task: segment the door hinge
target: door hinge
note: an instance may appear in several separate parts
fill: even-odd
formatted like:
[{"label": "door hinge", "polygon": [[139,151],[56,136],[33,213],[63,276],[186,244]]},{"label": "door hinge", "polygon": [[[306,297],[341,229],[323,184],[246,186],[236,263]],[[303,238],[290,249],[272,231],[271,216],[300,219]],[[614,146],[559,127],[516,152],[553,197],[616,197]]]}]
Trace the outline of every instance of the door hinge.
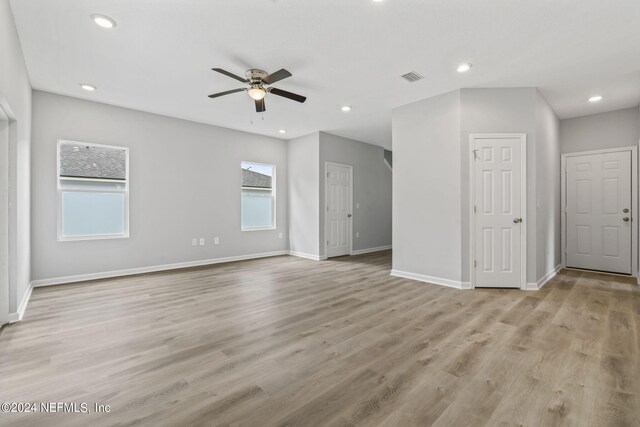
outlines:
[{"label": "door hinge", "polygon": [[330,174],[331,173],[327,172],[327,178],[329,178]]},{"label": "door hinge", "polygon": [[477,262],[478,261],[474,260],[474,268],[478,267],[477,266]]},{"label": "door hinge", "polygon": [[477,206],[474,205],[473,210],[474,213],[477,213]]},{"label": "door hinge", "polygon": [[326,209],[327,213],[329,210],[329,206],[327,206]]},{"label": "door hinge", "polygon": [[326,244],[329,245],[329,241],[328,240]]}]

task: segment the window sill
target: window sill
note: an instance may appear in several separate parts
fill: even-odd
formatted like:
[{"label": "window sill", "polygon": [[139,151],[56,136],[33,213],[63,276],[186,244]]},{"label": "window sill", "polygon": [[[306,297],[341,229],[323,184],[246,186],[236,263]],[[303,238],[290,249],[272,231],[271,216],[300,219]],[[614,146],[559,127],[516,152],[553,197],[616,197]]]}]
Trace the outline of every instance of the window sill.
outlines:
[{"label": "window sill", "polygon": [[86,236],[64,237],[58,237],[57,242],[83,241],[103,240],[120,239],[129,239],[129,234],[125,235],[96,235]]},{"label": "window sill", "polygon": [[261,231],[276,230],[276,229],[275,225],[274,227],[255,228],[243,228],[240,230],[244,232],[247,231]]}]

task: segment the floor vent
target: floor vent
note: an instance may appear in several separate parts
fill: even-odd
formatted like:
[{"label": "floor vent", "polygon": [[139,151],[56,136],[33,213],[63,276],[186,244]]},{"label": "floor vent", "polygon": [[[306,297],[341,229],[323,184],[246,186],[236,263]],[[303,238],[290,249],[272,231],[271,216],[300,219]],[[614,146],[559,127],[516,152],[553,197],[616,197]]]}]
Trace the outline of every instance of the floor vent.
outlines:
[{"label": "floor vent", "polygon": [[422,80],[424,77],[417,73],[413,71],[400,76],[402,77],[402,78],[411,83],[420,80]]}]

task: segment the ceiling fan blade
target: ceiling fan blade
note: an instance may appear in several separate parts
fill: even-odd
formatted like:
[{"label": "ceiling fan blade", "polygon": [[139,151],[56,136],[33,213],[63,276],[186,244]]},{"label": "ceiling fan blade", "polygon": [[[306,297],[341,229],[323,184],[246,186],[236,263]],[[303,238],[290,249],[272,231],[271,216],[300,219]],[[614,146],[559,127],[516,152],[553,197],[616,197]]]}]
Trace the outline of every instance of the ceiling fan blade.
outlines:
[{"label": "ceiling fan blade", "polygon": [[279,89],[275,88],[269,88],[269,92],[275,95],[276,95],[290,99],[298,102],[303,103],[305,102],[307,98],[303,96],[294,93]]},{"label": "ceiling fan blade", "polygon": [[238,88],[240,89],[235,89],[222,92],[214,94],[209,95],[208,97],[210,98],[214,98],[218,97],[223,96],[234,93],[245,91],[248,90],[245,88]]},{"label": "ceiling fan blade", "polygon": [[212,70],[225,75],[232,78],[244,83],[248,83],[249,81],[245,78],[236,75],[223,69],[219,68],[212,68]]},{"label": "ceiling fan blade", "polygon": [[292,74],[288,71],[284,69],[281,69],[267,76],[262,79],[263,82],[270,85],[275,83],[279,81],[292,76]]},{"label": "ceiling fan blade", "polygon": [[256,113],[257,111],[258,113],[266,111],[265,101],[264,98],[260,100],[255,100]]}]

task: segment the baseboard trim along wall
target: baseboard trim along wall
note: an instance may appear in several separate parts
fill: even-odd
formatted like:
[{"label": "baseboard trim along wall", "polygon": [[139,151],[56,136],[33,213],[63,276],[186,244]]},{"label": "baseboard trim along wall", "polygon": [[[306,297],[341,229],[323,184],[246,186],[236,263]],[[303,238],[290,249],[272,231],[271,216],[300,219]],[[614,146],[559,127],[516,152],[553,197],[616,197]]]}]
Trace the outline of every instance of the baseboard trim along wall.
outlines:
[{"label": "baseboard trim along wall", "polygon": [[8,318],[9,323],[14,323],[22,320],[23,318],[33,290],[33,285],[30,283],[18,307],[17,312],[9,314],[9,320]]},{"label": "baseboard trim along wall", "polygon": [[548,282],[554,277],[555,277],[562,267],[560,263],[552,270],[545,275],[536,282],[530,282],[526,284],[525,290],[540,290]]},{"label": "baseboard trim along wall", "polygon": [[471,289],[470,282],[464,282],[424,275],[420,274],[402,271],[393,269],[390,274],[393,276],[405,278],[419,281],[438,285],[445,286],[457,289]]},{"label": "baseboard trim along wall", "polygon": [[357,250],[353,250],[350,255],[357,255],[376,252],[392,249],[392,245],[386,245],[388,246],[383,246],[364,249]]},{"label": "baseboard trim along wall", "polygon": [[245,255],[227,257],[211,259],[176,263],[111,271],[53,278],[36,280],[31,282],[33,287],[56,285],[87,281],[101,279],[125,276],[147,273],[210,265],[229,262],[270,257],[290,254],[288,250],[278,251]]}]

